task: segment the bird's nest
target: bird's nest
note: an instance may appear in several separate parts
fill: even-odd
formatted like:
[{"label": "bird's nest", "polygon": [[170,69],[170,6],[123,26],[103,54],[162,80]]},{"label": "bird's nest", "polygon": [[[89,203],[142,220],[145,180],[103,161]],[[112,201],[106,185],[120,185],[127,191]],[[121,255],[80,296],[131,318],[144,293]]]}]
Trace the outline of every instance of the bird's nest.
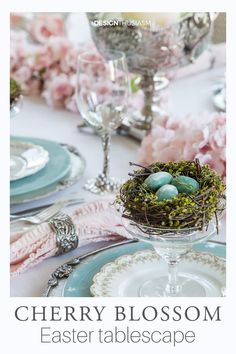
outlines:
[{"label": "bird's nest", "polygon": [[[224,210],[225,186],[220,176],[207,165],[201,166],[198,160],[193,161],[185,161],[162,163],[164,162],[158,162],[146,167],[131,163],[130,165],[142,167],[129,174],[132,178],[125,182],[122,186],[119,194],[116,198],[116,205],[121,208],[123,217],[127,218],[135,222],[144,226],[169,230],[179,230],[188,228],[201,229],[207,228],[209,222],[214,216],[218,227],[218,215]],[[190,194],[180,193],[171,200],[158,201],[156,195],[143,184],[144,180],[151,174],[160,171],[168,172],[174,177],[180,175],[191,177],[198,181],[200,188],[197,192]]]}]

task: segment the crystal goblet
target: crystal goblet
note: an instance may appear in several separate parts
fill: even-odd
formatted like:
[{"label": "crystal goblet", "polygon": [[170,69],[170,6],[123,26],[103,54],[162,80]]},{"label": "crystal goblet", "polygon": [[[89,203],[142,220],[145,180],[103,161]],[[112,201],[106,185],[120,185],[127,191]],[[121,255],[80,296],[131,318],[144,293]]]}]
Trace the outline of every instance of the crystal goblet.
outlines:
[{"label": "crystal goblet", "polygon": [[206,290],[209,285],[201,274],[186,271],[178,274],[178,265],[186,254],[192,250],[193,245],[206,241],[212,237],[216,231],[216,223],[212,220],[207,227],[201,230],[195,228],[175,229],[165,229],[148,227],[129,220],[123,216],[122,218],[123,224],[128,233],[131,238],[150,243],[154,249],[166,262],[168,266],[168,273],[159,275],[157,278],[149,279],[140,287],[139,293],[140,297],[182,297],[195,296],[205,296]]},{"label": "crystal goblet", "polygon": [[125,55],[122,51],[108,50],[103,53],[103,56],[96,51],[87,52],[79,56],[78,61],[76,95],[78,108],[85,121],[101,136],[104,155],[104,160],[102,173],[96,178],[89,180],[85,187],[88,190],[94,193],[99,194],[114,192],[118,190],[122,181],[109,176],[109,152],[111,133],[118,128],[125,117],[128,105],[129,87],[128,72]]}]

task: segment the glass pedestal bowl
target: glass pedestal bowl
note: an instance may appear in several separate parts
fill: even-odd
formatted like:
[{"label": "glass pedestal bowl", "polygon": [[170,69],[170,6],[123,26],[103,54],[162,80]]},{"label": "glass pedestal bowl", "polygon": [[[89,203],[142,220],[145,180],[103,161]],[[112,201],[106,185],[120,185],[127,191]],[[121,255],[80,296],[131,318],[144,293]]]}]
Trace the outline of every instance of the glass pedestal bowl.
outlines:
[{"label": "glass pedestal bowl", "polygon": [[168,272],[165,274],[160,274],[156,277],[145,281],[140,288],[139,293],[139,297],[174,297],[205,296],[206,292],[207,284],[204,278],[197,270],[189,272],[187,270],[178,274],[178,265],[186,254],[192,250],[193,245],[206,241],[212,237],[216,232],[216,223],[212,221],[202,230],[194,228],[184,229],[161,229],[149,227],[136,223],[123,216],[122,221],[124,226],[127,231],[130,238],[140,240],[151,244],[156,252],[167,262]]}]

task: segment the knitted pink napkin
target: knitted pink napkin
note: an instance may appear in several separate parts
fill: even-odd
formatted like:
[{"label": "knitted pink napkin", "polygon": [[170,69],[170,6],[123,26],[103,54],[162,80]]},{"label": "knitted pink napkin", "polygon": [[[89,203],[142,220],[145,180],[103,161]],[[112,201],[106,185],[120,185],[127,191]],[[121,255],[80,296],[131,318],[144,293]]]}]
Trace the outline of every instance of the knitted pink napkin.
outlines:
[{"label": "knitted pink napkin", "polygon": [[[120,216],[116,211],[110,199],[102,199],[81,206],[70,215],[76,228],[79,239],[78,248],[91,242],[95,242],[107,240],[118,240],[122,237],[127,237],[127,233],[122,225]],[[15,233],[11,238],[10,253],[11,275],[17,275],[36,265],[45,259],[54,255],[55,255],[57,249],[55,235],[48,223],[43,223],[27,231]]]}]

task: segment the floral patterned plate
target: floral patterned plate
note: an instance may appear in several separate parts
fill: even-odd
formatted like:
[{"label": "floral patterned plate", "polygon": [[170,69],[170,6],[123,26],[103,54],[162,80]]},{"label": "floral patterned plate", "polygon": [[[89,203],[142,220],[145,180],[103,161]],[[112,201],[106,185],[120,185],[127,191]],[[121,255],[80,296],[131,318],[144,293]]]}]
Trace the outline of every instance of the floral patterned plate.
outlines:
[{"label": "floral patterned plate", "polygon": [[[113,262],[119,257],[124,255],[133,254],[136,252],[146,250],[150,250],[153,248],[148,244],[141,241],[118,246],[104,251],[101,251],[94,255],[91,255],[78,262],[74,262],[75,258],[77,259],[77,256],[60,266],[59,268],[63,267],[69,270],[68,274],[62,276],[61,272],[57,274],[57,269],[52,273],[49,280],[50,284],[53,278],[54,281],[52,286],[48,284],[43,295],[51,297],[91,297],[90,287],[93,283],[94,276],[100,271],[102,267],[108,263]],[[194,246],[194,250],[198,252],[207,252],[219,257],[225,262],[226,252],[226,247],[224,243],[213,241],[209,241]],[[81,249],[80,255],[84,255]],[[95,249],[91,248],[90,251]]]},{"label": "floral patterned plate", "polygon": [[[101,269],[93,278],[93,283],[90,289],[92,296],[105,297],[140,297],[139,291],[141,286],[149,279],[162,279],[167,276],[167,266],[165,261],[152,250],[143,250],[138,252],[121,256],[114,261],[106,264]],[[185,256],[179,266],[179,277],[187,275],[195,282],[186,284],[186,280],[183,285],[189,287],[188,292],[192,297],[196,296],[195,289],[193,284],[197,284],[201,286],[201,292],[197,296],[204,297],[220,297],[225,295],[225,274],[226,266],[225,261],[217,257],[210,253],[192,252]]]}]

